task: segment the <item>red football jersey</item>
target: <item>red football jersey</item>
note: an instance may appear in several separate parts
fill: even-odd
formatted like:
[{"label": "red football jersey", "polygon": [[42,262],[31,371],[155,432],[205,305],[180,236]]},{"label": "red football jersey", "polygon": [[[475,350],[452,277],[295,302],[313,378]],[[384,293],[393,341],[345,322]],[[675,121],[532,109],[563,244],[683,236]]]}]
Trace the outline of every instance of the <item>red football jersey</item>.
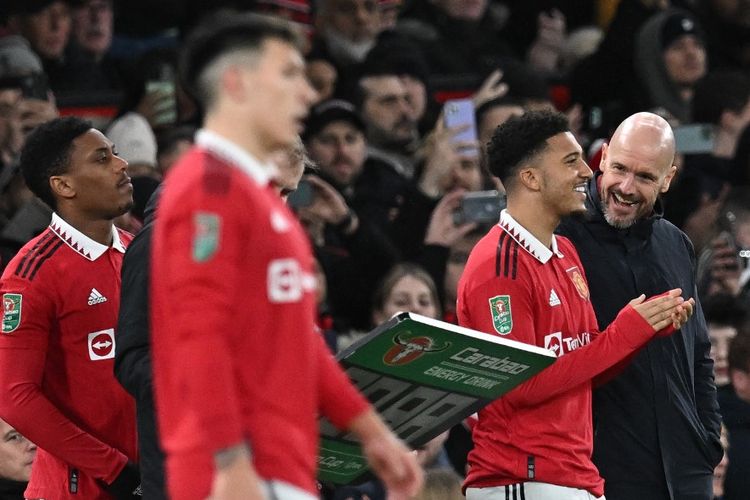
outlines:
[{"label": "red football jersey", "polygon": [[605,332],[599,333],[582,265],[572,244],[563,237],[553,236],[551,248],[547,247],[513,219],[507,211],[503,211],[499,222],[473,249],[459,284],[457,309],[460,325],[552,350],[559,358],[553,365],[479,412],[479,421],[473,431],[474,448],[469,455],[470,468],[465,487],[499,486],[527,481],[539,481],[587,490],[596,496],[603,495],[603,481],[591,460],[592,444],[591,379],[624,358],[648,341],[654,329],[629,306]]},{"label": "red football jersey", "polygon": [[178,498],[203,498],[208,494],[213,474],[213,453],[245,440],[251,447],[254,465],[260,477],[283,481],[316,494],[318,416],[320,412],[342,427],[369,407],[355,390],[314,329],[316,309],[313,258],[309,242],[295,217],[269,185],[269,170],[230,142],[208,131],[199,132],[198,145],[170,171],[158,206],[154,234],[151,272],[153,361],[158,419],[167,461],[167,474],[171,496]]},{"label": "red football jersey", "polygon": [[39,446],[25,497],[55,499],[69,498],[110,499],[97,481],[111,482],[129,459],[137,460],[135,403],[116,380],[113,373],[116,325],[120,294],[120,270],[124,252],[133,236],[114,228],[111,248],[91,240],[54,213],[51,224],[42,234],[26,244],[5,269],[0,284],[4,308],[2,331],[0,338],[0,416]]}]

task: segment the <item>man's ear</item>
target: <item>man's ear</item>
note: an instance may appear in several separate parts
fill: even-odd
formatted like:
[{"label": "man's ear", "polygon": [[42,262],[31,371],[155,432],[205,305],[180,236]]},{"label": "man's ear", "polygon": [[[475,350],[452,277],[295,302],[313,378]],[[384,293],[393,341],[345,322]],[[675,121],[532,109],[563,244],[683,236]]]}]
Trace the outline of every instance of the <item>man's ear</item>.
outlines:
[{"label": "man's ear", "polygon": [[232,98],[236,100],[242,100],[247,92],[246,85],[243,78],[243,74],[241,68],[237,65],[232,65],[227,67],[220,76],[220,86],[224,88],[227,94]]},{"label": "man's ear", "polygon": [[65,199],[71,199],[75,197],[76,193],[74,184],[68,176],[64,175],[57,176],[51,176],[49,179],[49,183],[53,196]]},{"label": "man's ear", "polygon": [[666,176],[659,193],[666,193],[669,189],[671,182],[674,177],[676,173],[677,169],[676,165],[672,165],[669,170],[669,172]]},{"label": "man's ear", "polygon": [[[605,142],[605,143],[602,144],[601,151],[600,162],[598,166],[598,170],[603,171],[605,166],[608,152],[609,144]],[[593,166],[592,169],[593,171]]]},{"label": "man's ear", "polygon": [[540,176],[537,168],[533,167],[527,167],[520,170],[518,174],[518,179],[520,183],[528,189],[532,191],[539,191],[541,188]]}]

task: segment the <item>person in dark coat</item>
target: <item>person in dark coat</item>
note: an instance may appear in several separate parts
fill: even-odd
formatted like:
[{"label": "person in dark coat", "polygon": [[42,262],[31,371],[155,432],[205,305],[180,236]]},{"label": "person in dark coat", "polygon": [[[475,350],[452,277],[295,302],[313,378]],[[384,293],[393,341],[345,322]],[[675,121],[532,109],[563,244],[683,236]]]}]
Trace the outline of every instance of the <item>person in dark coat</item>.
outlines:
[{"label": "person in dark coat", "polygon": [[116,332],[116,343],[114,373],[119,382],[136,400],[139,453],[140,457],[141,484],[144,497],[156,500],[166,500],[164,476],[164,454],[159,444],[158,431],[156,426],[152,387],[152,371],[149,341],[149,269],[151,238],[156,206],[160,191],[158,187],[147,203],[144,213],[144,226],[133,240],[124,257],[121,275],[122,281],[120,307]]},{"label": "person in dark coat", "polygon": [[[595,439],[593,459],[605,480],[605,495],[608,500],[705,500],[711,498],[713,469],[724,455],[720,441],[720,416],[713,376],[713,362],[709,355],[710,343],[700,302],[696,300],[695,314],[678,333],[648,344],[614,377],[594,392]],[[673,164],[675,150],[673,133],[665,120],[651,113],[636,113],[623,122],[603,150],[601,169],[587,184],[587,215],[580,220],[567,219],[560,226],[557,232],[571,239],[578,249],[590,285],[592,302],[600,325],[609,324],[630,297],[640,294],[653,295],[667,289],[681,287],[684,297],[696,296],[695,269],[696,261],[691,242],[683,232],[661,217],[661,207],[657,196],[667,191],[676,170]]]}]

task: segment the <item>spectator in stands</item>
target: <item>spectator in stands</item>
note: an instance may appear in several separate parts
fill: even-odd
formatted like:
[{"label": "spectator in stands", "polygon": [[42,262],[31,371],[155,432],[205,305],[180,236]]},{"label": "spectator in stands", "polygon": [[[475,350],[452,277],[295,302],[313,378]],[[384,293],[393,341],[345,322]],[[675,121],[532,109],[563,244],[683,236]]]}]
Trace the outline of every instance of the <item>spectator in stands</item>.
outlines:
[{"label": "spectator in stands", "polygon": [[82,51],[91,56],[94,61],[100,61],[106,56],[112,42],[114,23],[112,0],[78,0],[73,9],[73,40]]},{"label": "spectator in stands", "polygon": [[[699,212],[705,209],[707,204],[701,197],[706,196],[715,200],[722,191],[735,181],[742,181],[740,173],[735,172],[734,163],[741,135],[750,122],[750,76],[738,71],[717,70],[708,74],[696,85],[692,103],[693,122],[711,128],[706,133],[710,134],[711,141],[704,141],[702,137],[697,137],[697,141],[706,143],[704,151],[692,151],[684,156],[684,165],[671,194],[665,198],[665,216],[675,223],[682,226],[697,248],[705,247],[705,230],[712,225],[701,220]],[[704,145],[694,142],[682,145],[688,148]]]},{"label": "spectator in stands", "polygon": [[732,384],[739,398],[747,403],[750,403],[750,336],[745,325],[742,326],[731,343],[729,349],[729,371]]},{"label": "spectator in stands", "polygon": [[668,9],[649,18],[637,35],[635,49],[635,69],[646,100],[637,103],[640,109],[662,107],[683,124],[691,122],[691,103],[696,83],[707,74],[708,65],[703,32],[697,20],[687,12],[679,9]]},{"label": "spectator in stands", "polygon": [[399,312],[414,312],[438,320],[441,316],[441,309],[436,285],[428,273],[415,264],[402,263],[396,265],[387,273],[374,293],[372,301],[372,324],[378,325],[386,321]]},{"label": "spectator in stands", "polygon": [[26,186],[18,168],[18,159],[27,134],[36,126],[57,116],[58,111],[45,84],[46,80],[40,61],[25,39],[16,35],[10,35],[0,39],[0,269],[4,267],[13,255],[30,239],[38,234],[48,225],[51,215],[49,208],[37,200]]},{"label": "spectator in stands", "polygon": [[377,0],[323,0],[318,4],[319,10],[315,18],[316,34],[313,43],[312,53],[326,58],[335,64],[340,75],[348,70],[353,64],[362,62],[370,49],[374,46],[376,38],[381,29],[380,18],[380,13]]},{"label": "spectator in stands", "polygon": [[515,99],[506,96],[489,101],[477,108],[476,112],[477,132],[481,148],[483,160],[486,162],[486,152],[487,146],[496,128],[513,116],[518,116],[524,113],[524,109],[521,104]]},{"label": "spectator in stands", "polygon": [[750,250],[750,190],[746,187],[739,187],[731,190],[717,213],[716,222],[709,228],[704,229],[711,243],[700,253],[697,268],[699,292],[704,298],[717,294],[724,294],[746,300],[750,297]]},{"label": "spectator in stands", "polygon": [[340,100],[328,100],[313,107],[307,120],[303,137],[311,158],[318,165],[320,177],[310,176],[307,180],[314,193],[308,205],[295,207],[318,250],[318,256],[327,279],[329,304],[340,331],[353,327],[363,330],[369,326],[369,311],[371,290],[382,276],[398,259],[398,253],[386,234],[404,194],[405,182],[389,165],[367,157],[364,125],[351,104]]},{"label": "spectator in stands", "polygon": [[157,167],[159,172],[164,176],[175,163],[193,144],[196,131],[195,127],[188,125],[183,125],[165,130],[157,135]]},{"label": "spectator in stands", "polygon": [[694,9],[706,31],[706,41],[710,59],[714,68],[725,68],[746,70],[750,69],[750,11],[745,1],[707,0],[701,0],[692,3]]},{"label": "spectator in stands", "polygon": [[65,62],[54,82],[54,89],[58,92],[72,93],[80,99],[84,98],[87,92],[96,91],[102,92],[100,99],[116,103],[119,97],[118,93],[122,88],[122,79],[119,66],[108,56],[112,44],[114,27],[113,0],[71,0],[72,8],[72,36],[66,52]]},{"label": "spectator in stands", "polygon": [[402,176],[408,179],[413,178],[415,167],[414,155],[419,144],[419,134],[414,106],[407,86],[397,73],[393,72],[388,74],[379,73],[374,75],[365,74],[360,77],[357,83],[355,103],[365,124],[370,156],[375,156],[391,163]]},{"label": "spectator in stands", "polygon": [[33,49],[39,56],[42,61],[45,72],[49,78],[51,87],[55,90],[57,83],[62,83],[60,79],[66,56],[65,51],[70,38],[72,21],[68,0],[10,0],[11,4],[8,9],[8,28],[11,33],[21,35],[29,41]]},{"label": "spectator in stands", "polygon": [[[472,77],[475,83],[509,60],[524,61],[528,55],[516,53],[505,38],[509,12],[504,4],[483,0],[472,2],[464,0],[441,0],[433,2],[423,0],[414,2],[402,13],[397,29],[415,41],[426,58],[432,74]],[[546,13],[537,28],[540,35],[535,44],[539,46],[539,50],[529,50],[529,61],[536,70],[548,71],[557,65],[562,44],[553,41],[561,39],[565,32],[564,16],[558,13],[551,16]]]},{"label": "spectator in stands", "polygon": [[308,79],[318,95],[316,102],[321,102],[333,98],[336,91],[338,82],[338,71],[332,62],[325,57],[318,54],[312,54],[307,57],[306,71]]},{"label": "spectator in stands", "polygon": [[724,486],[726,474],[729,463],[728,455],[729,449],[728,432],[725,425],[722,423],[721,432],[721,442],[724,453],[722,459],[714,469],[712,485],[713,500],[726,500],[725,494],[725,486]]},{"label": "spectator in stands", "polygon": [[124,80],[125,87],[123,99],[119,107],[117,116],[110,127],[114,127],[118,120],[123,119],[133,112],[147,121],[154,134],[176,125],[194,122],[197,118],[197,109],[195,103],[183,89],[180,81],[177,77],[176,61],[176,52],[171,49],[155,49],[140,56],[128,71]]},{"label": "spectator in stands", "polygon": [[750,467],[750,427],[747,422],[750,414],[750,330],[747,323],[743,323],[738,329],[737,335],[730,344],[728,361],[731,384],[727,387],[721,402],[722,417],[727,428],[729,436],[729,450],[728,455],[729,463],[724,483],[724,500],[744,500],[750,490],[750,477],[747,472]]},{"label": "spectator in stands", "polygon": [[23,500],[26,487],[31,475],[32,464],[36,453],[37,446],[23,436],[6,422],[0,419],[0,500]]},{"label": "spectator in stands", "polygon": [[409,104],[412,108],[412,116],[417,122],[420,133],[429,131],[434,125],[440,110],[432,97],[429,85],[429,68],[425,59],[421,54],[418,47],[408,38],[393,31],[382,32],[378,37],[377,43],[368,54],[363,64],[363,72],[368,76],[387,75],[398,75],[407,92]]}]

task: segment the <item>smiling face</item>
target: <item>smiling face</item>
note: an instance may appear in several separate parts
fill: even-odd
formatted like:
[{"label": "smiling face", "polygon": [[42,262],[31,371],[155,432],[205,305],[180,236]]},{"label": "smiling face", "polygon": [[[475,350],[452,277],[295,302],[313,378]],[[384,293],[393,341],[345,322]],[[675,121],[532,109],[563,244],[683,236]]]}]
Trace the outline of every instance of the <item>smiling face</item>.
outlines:
[{"label": "smiling face", "polygon": [[648,113],[639,113],[628,118],[618,128],[609,144],[603,147],[601,165],[602,174],[599,186],[601,205],[606,221],[614,227],[623,229],[632,226],[635,222],[651,214],[659,194],[666,192],[676,171],[673,161],[674,157],[674,137],[668,123],[656,115]]},{"label": "smiling face", "polygon": [[582,149],[571,132],[563,132],[547,139],[547,146],[535,161],[540,177],[540,192],[544,205],[557,216],[561,218],[572,214],[585,212],[586,184],[592,174],[591,170],[583,159]]}]

